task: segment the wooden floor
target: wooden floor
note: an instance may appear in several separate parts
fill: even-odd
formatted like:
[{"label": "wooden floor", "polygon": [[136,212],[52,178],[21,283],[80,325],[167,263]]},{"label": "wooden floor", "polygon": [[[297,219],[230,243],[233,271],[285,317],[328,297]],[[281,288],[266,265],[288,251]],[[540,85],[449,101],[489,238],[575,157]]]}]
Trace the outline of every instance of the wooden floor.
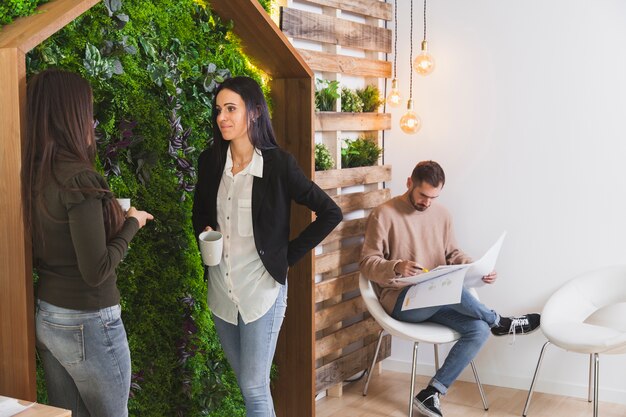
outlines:
[{"label": "wooden floor", "polygon": [[[362,396],[364,380],[344,386],[343,397],[337,398],[324,397],[316,403],[316,417],[406,417],[408,412],[409,374],[385,371],[380,375],[373,375],[366,398]],[[521,416],[528,391],[484,385],[489,407],[488,411],[483,410],[479,393],[475,383],[457,381],[441,401],[442,411],[445,417],[506,417]],[[538,393],[534,393],[527,417],[593,417],[593,406],[584,399]],[[599,402],[599,417],[626,417],[626,405]],[[416,385],[416,391],[426,385],[428,378],[419,376]],[[419,413],[414,410],[414,417],[419,417]]]}]

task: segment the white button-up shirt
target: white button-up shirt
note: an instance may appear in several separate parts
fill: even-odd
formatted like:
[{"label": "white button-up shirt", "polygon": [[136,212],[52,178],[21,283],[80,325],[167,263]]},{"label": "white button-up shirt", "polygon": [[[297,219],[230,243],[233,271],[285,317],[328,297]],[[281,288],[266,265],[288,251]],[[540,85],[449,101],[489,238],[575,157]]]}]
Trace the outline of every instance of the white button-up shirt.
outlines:
[{"label": "white button-up shirt", "polygon": [[209,268],[208,295],[208,305],[215,315],[226,322],[237,325],[239,313],[244,323],[252,322],[263,316],[276,301],[281,284],[274,280],[265,268],[257,252],[253,236],[251,196],[254,177],[262,177],[264,161],[260,151],[255,149],[252,160],[244,170],[232,176],[232,155],[229,147],[217,197],[217,228],[223,235],[223,255],[219,265]]}]

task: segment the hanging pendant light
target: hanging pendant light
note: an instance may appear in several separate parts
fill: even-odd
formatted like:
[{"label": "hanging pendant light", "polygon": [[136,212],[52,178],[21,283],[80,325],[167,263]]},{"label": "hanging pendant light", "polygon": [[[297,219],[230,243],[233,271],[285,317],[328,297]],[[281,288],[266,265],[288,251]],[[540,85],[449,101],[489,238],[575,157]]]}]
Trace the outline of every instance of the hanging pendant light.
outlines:
[{"label": "hanging pendant light", "polygon": [[[410,69],[410,89],[409,98],[407,104],[407,112],[400,118],[400,127],[402,131],[408,134],[415,134],[421,129],[421,120],[413,110],[412,87],[412,72]],[[411,8],[410,40],[410,60],[409,62],[411,66],[413,59],[413,0],[410,1]]]},{"label": "hanging pendant light", "polygon": [[421,126],[421,120],[413,110],[413,100],[409,98],[407,108],[407,112],[401,117],[400,122],[400,126],[403,132],[410,134],[416,134],[420,130]]},{"label": "hanging pendant light", "polygon": [[430,74],[434,70],[435,66],[435,62],[433,57],[428,51],[428,44],[426,40],[426,0],[424,0],[424,11],[423,15],[424,29],[424,35],[423,40],[421,44],[421,51],[413,63],[413,67],[418,74],[425,76]]},{"label": "hanging pendant light", "polygon": [[386,99],[387,104],[392,107],[398,107],[402,100],[398,87],[398,84],[396,76],[397,48],[397,0],[394,0],[394,52],[393,75],[392,84],[390,93]]}]

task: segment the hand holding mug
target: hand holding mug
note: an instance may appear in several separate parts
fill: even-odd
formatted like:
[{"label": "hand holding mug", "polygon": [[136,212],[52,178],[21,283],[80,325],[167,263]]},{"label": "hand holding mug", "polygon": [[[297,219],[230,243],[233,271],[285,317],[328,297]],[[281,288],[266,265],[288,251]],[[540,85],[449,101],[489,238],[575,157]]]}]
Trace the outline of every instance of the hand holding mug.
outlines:
[{"label": "hand holding mug", "polygon": [[200,250],[202,257],[203,263],[208,266],[214,266],[219,265],[222,257],[223,245],[223,238],[221,233],[213,230],[209,225],[204,230],[198,237]]},{"label": "hand holding mug", "polygon": [[138,210],[134,207],[130,207],[128,211],[127,212],[127,217],[133,217],[138,221],[140,229],[145,226],[145,225],[148,220],[152,220],[155,218],[151,214],[145,211],[142,211]]}]

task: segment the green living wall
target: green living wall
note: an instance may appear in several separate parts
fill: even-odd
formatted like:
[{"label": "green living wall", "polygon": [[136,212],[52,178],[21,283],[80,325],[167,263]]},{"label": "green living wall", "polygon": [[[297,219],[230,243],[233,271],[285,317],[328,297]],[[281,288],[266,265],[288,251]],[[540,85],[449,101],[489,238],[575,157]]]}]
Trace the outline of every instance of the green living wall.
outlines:
[{"label": "green living wall", "polygon": [[0,29],[4,25],[11,23],[16,18],[33,14],[37,6],[47,2],[49,0],[0,0]]},{"label": "green living wall", "polygon": [[[211,98],[217,83],[231,75],[249,75],[263,83],[263,75],[248,63],[228,25],[210,12],[210,1],[195,0],[104,0],[27,55],[27,67],[30,75],[49,67],[59,67],[80,73],[92,83],[94,94],[99,169],[104,173],[117,197],[130,197],[134,206],[152,213],[156,219],[139,232],[118,270],[118,283],[122,296],[123,317],[131,347],[133,377],[129,407],[131,416],[244,416],[245,412],[235,379],[221,351],[206,304],[206,286],[190,218],[197,156],[211,141]],[[39,369],[39,400],[45,403],[46,397],[42,375]]]}]

